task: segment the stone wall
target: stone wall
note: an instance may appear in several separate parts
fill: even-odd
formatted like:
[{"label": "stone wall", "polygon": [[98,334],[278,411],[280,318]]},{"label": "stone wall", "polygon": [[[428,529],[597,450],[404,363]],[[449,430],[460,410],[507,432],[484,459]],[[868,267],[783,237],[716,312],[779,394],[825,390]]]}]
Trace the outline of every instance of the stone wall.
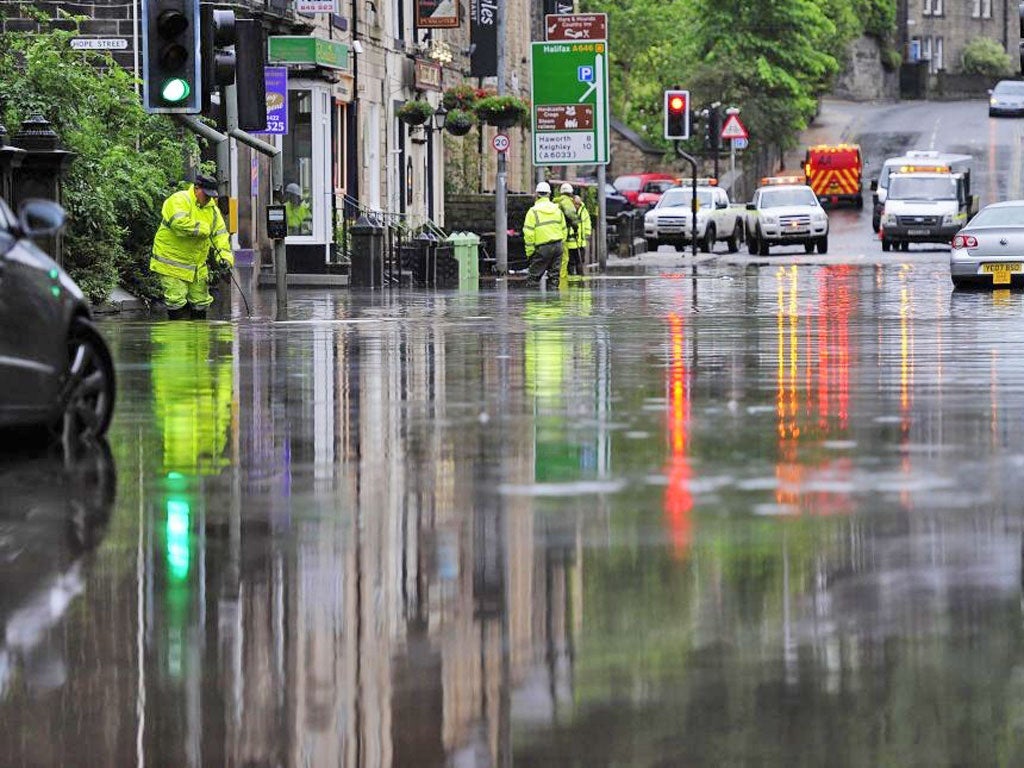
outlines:
[{"label": "stone wall", "polygon": [[869,101],[895,99],[899,97],[899,73],[887,71],[882,64],[881,53],[877,40],[863,35],[851,43],[845,68],[836,79],[833,95],[838,98],[859,101]]},{"label": "stone wall", "polygon": [[610,161],[607,171],[607,175],[609,182],[617,175],[642,172],[669,172],[668,164],[664,163],[662,154],[654,155],[645,151],[613,129],[610,133]]},{"label": "stone wall", "polygon": [[928,94],[929,98],[940,100],[954,100],[978,98],[984,98],[988,96],[988,90],[993,87],[997,78],[991,78],[987,76],[962,74],[952,74],[940,71],[930,76],[928,84]]},{"label": "stone wall", "polygon": [[[491,194],[454,194],[446,197],[445,228],[447,232],[468,231],[483,234],[494,232],[495,195]],[[527,194],[510,194],[507,199],[507,221],[510,229],[521,230],[526,213],[534,201],[534,196]]]}]

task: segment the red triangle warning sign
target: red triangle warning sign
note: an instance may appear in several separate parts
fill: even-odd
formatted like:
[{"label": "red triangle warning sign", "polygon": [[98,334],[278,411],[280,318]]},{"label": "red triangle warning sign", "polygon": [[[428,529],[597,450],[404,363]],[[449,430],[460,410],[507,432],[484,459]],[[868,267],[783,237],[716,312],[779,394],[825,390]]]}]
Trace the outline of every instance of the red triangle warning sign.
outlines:
[{"label": "red triangle warning sign", "polygon": [[740,121],[736,114],[728,115],[722,127],[720,135],[722,139],[749,139],[747,130]]}]

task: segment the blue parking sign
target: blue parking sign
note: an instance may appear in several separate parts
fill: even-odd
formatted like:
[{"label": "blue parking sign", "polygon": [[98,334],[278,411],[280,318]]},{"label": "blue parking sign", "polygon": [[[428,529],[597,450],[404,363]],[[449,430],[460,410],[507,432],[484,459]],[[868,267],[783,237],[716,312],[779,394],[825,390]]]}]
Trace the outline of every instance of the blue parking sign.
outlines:
[{"label": "blue parking sign", "polygon": [[593,66],[585,65],[583,66],[578,66],[578,82],[593,83],[595,75]]}]

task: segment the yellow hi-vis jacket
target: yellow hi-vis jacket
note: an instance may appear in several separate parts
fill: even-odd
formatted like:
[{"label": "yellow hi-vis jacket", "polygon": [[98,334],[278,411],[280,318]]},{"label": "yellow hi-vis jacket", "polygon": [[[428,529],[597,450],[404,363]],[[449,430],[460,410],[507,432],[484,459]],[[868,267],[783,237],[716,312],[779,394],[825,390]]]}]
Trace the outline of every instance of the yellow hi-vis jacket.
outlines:
[{"label": "yellow hi-vis jacket", "polygon": [[162,220],[154,239],[150,269],[157,273],[191,282],[206,275],[206,261],[210,248],[216,249],[218,259],[233,265],[233,257],[227,228],[222,215],[214,200],[209,200],[205,206],[199,206],[194,186],[168,196],[162,207]]},{"label": "yellow hi-vis jacket", "polygon": [[571,244],[573,248],[581,249],[585,248],[592,231],[592,220],[588,209],[584,203],[577,211],[580,221],[577,231],[575,241]]},{"label": "yellow hi-vis jacket", "polygon": [[531,258],[537,246],[552,242],[567,241],[568,233],[565,218],[561,208],[545,196],[539,198],[533,206],[527,211],[523,227],[523,234],[526,256]]}]

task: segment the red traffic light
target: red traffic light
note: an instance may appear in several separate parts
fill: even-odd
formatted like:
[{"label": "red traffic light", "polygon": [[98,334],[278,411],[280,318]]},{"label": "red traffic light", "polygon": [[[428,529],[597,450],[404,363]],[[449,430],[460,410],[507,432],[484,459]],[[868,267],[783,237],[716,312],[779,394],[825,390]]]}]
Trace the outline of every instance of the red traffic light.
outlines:
[{"label": "red traffic light", "polygon": [[672,95],[669,100],[669,109],[674,112],[682,111],[686,105],[685,99],[679,95]]}]

